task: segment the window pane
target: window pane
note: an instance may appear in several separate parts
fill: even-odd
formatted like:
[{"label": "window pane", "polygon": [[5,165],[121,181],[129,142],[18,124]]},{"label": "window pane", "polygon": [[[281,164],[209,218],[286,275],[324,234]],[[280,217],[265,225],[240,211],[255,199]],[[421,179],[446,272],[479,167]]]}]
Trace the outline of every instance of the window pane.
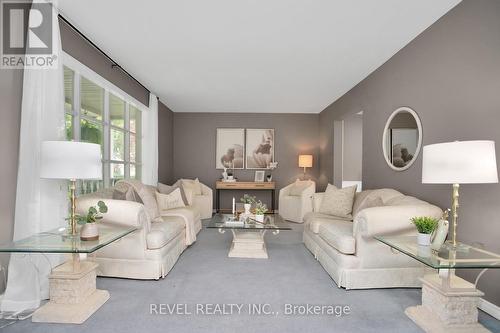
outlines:
[{"label": "window pane", "polygon": [[140,165],[131,164],[130,167],[130,177],[131,179],[135,179],[140,180],[141,176],[141,169]]},{"label": "window pane", "polygon": [[130,131],[138,134],[139,136],[141,133],[141,111],[135,107],[131,105],[130,105],[129,109],[130,117]]},{"label": "window pane", "polygon": [[110,121],[111,125],[122,128],[124,128],[125,124],[125,102],[121,99],[117,97],[112,94],[109,95],[110,111]]},{"label": "window pane", "polygon": [[141,138],[134,134],[130,134],[130,140],[129,144],[130,154],[130,161],[140,163],[141,161]]},{"label": "window pane", "polygon": [[115,183],[119,180],[124,179],[125,171],[124,173],[125,168],[124,164],[112,163],[110,165],[110,172],[111,184],[113,187]]},{"label": "window pane", "polygon": [[71,114],[65,113],[65,122],[66,134],[66,138],[67,140],[71,140],[74,138],[73,129],[73,117]]},{"label": "window pane", "polygon": [[102,125],[99,123],[95,123],[85,119],[81,119],[80,121],[81,139],[82,142],[86,142],[99,144],[102,146],[103,142],[102,141]]},{"label": "window pane", "polygon": [[70,69],[66,67],[64,67],[64,81],[65,103],[65,112],[72,114],[73,113],[74,97],[74,72]]},{"label": "window pane", "polygon": [[110,132],[111,133],[111,137],[110,144],[111,144],[110,151],[110,156],[111,160],[116,160],[123,161],[125,156],[125,135],[124,131],[119,130],[115,129],[112,128]]},{"label": "window pane", "polygon": [[91,81],[81,76],[81,91],[80,95],[81,101],[81,114],[92,119],[98,120],[102,120],[103,111],[104,103],[104,89],[95,84]]}]

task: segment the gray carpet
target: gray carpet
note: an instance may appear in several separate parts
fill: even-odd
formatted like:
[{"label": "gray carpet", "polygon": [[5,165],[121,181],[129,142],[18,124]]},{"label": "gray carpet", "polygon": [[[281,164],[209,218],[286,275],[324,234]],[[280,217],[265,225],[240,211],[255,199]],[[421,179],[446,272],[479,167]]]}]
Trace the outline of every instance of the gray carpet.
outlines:
[{"label": "gray carpet", "polygon": [[[293,231],[284,231],[276,236],[269,233],[266,237],[270,258],[266,260],[260,259],[242,259],[228,258],[227,254],[231,239],[231,233],[220,234],[214,229],[203,229],[199,235],[196,243],[186,250],[167,277],[159,281],[141,281],[122,279],[98,278],[98,288],[110,290],[111,299],[82,325],[34,324],[28,319],[2,329],[4,333],[25,332],[111,332],[115,333],[138,332],[300,332],[422,332],[404,313],[404,308],[420,303],[420,289],[350,290],[338,289],[329,276],[301,242],[302,225],[291,224]],[[217,303],[270,304],[274,315],[251,315],[247,314],[219,315],[150,315],[150,303],[185,304],[191,312],[195,312],[196,304]],[[352,312],[348,315],[338,317],[330,315],[284,315],[284,305],[295,304],[348,305]],[[500,322],[481,312],[480,321],[494,332],[500,332]],[[242,309],[248,311],[246,304]]]}]

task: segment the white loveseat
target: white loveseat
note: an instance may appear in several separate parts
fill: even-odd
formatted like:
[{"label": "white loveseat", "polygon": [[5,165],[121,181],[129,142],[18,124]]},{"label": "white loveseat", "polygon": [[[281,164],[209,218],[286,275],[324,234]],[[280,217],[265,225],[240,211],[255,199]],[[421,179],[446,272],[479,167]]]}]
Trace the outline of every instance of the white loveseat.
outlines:
[{"label": "white loveseat", "polygon": [[77,198],[77,214],[85,214],[90,206],[95,205],[99,199],[104,201],[108,207],[108,211],[99,223],[108,223],[135,226],[138,230],[98,250],[87,259],[98,263],[97,274],[101,276],[116,277],[136,279],[157,279],[165,277],[172,268],[181,254],[188,246],[186,238],[186,221],[188,221],[197,234],[202,228],[200,216],[196,209],[189,207],[184,207],[170,210],[168,216],[163,216],[155,221],[151,221],[144,204],[132,201],[112,199],[113,195],[113,187]]},{"label": "white loveseat", "polygon": [[316,189],[314,181],[297,181],[281,189],[279,193],[279,214],[286,220],[298,223],[304,223],[304,217],[307,213],[312,212],[313,208],[312,197]]},{"label": "white loveseat", "polygon": [[306,215],[303,239],[305,245],[333,279],[339,287],[350,289],[385,288],[402,287],[418,287],[422,284],[418,279],[430,270],[415,260],[403,254],[392,251],[388,246],[376,240],[373,236],[382,235],[416,235],[416,228],[410,223],[410,218],[416,216],[431,216],[437,218],[441,216],[442,212],[440,208],[410,196],[406,196],[393,189],[380,189],[360,192],[356,194],[353,207],[353,221],[318,213],[324,193],[316,193],[313,197],[313,212]]},{"label": "white loveseat", "polygon": [[[207,219],[212,217],[213,211],[213,193],[212,189],[203,183],[199,183],[201,187],[201,194],[192,196],[192,201],[191,205],[199,211],[201,219]],[[178,179],[176,183],[173,184],[174,187],[181,187],[181,183],[182,179]]]}]

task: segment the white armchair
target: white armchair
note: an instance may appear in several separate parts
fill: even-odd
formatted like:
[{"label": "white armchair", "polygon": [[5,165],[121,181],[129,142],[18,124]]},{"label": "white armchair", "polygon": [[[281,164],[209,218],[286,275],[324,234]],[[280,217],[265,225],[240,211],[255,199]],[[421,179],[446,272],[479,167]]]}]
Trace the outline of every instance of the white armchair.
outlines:
[{"label": "white armchair", "polygon": [[286,220],[298,223],[304,223],[304,216],[308,213],[313,211],[313,204],[312,197],[315,192],[315,181],[301,181],[297,180],[297,181],[281,189],[279,193],[279,214]]}]

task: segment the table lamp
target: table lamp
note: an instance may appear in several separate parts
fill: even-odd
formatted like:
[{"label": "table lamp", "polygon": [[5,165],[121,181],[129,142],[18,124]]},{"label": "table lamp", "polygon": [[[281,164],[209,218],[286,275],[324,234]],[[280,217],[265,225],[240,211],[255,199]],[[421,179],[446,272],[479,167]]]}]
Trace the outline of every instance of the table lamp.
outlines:
[{"label": "table lamp", "polygon": [[40,177],[50,179],[65,179],[70,181],[69,187],[71,198],[71,214],[69,218],[71,230],[71,235],[75,236],[77,232],[75,213],[76,207],[76,200],[75,196],[76,184],[76,180],[102,179],[102,173],[101,150],[100,145],[90,143],[67,141],[43,141],[41,147],[41,158]]},{"label": "table lamp", "polygon": [[451,142],[428,145],[423,147],[422,178],[422,183],[427,184],[453,184],[451,214],[453,227],[452,244],[453,248],[457,248],[457,233],[459,198],[459,184],[498,183],[498,178],[495,149],[495,143],[492,141],[457,141]]},{"label": "table lamp", "polygon": [[304,168],[304,172],[303,170],[304,175],[304,179],[306,179],[306,168],[311,168],[313,164],[313,155],[299,155],[299,167]]}]

